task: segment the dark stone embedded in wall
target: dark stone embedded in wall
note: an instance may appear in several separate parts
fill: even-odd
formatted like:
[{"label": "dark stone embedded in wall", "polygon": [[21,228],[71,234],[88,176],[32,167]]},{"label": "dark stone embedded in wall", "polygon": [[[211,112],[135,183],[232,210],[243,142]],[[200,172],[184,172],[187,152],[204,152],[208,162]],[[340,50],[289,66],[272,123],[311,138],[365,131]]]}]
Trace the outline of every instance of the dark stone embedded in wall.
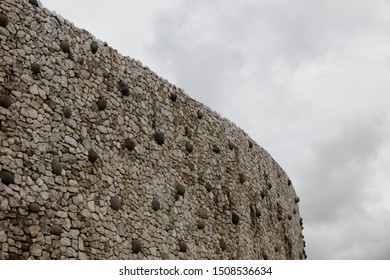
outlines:
[{"label": "dark stone embedded in wall", "polygon": [[10,106],[12,102],[11,98],[9,96],[5,95],[0,95],[0,106],[6,108],[10,107]]},{"label": "dark stone embedded in wall", "polygon": [[61,226],[57,225],[53,225],[50,230],[50,233],[53,235],[61,235],[63,232],[63,228]]},{"label": "dark stone embedded in wall", "polygon": [[30,4],[35,6],[38,7],[39,7],[38,1],[36,0],[29,0],[29,2]]},{"label": "dark stone embedded in wall", "polygon": [[2,27],[6,27],[8,24],[9,20],[7,15],[0,13],[0,26]]},{"label": "dark stone embedded in wall", "polygon": [[125,140],[125,144],[126,148],[130,151],[134,150],[136,144],[134,140],[129,138],[128,138],[126,139]]},{"label": "dark stone embedded in wall", "polygon": [[137,239],[133,239],[132,242],[132,249],[133,253],[137,253],[136,254],[142,251],[142,246],[141,241]]},{"label": "dark stone embedded in wall", "polygon": [[92,149],[91,148],[88,152],[88,158],[91,163],[93,163],[97,161],[98,159],[98,155],[96,151]]},{"label": "dark stone embedded in wall", "polygon": [[220,153],[221,150],[220,149],[217,145],[213,145],[213,146],[212,150],[216,153]]},{"label": "dark stone embedded in wall", "polygon": [[35,203],[31,203],[28,208],[30,212],[37,213],[39,212],[41,207],[40,206],[39,204]]},{"label": "dark stone embedded in wall", "polygon": [[32,63],[31,65],[31,69],[34,75],[35,74],[39,74],[41,71],[41,66],[37,63]]},{"label": "dark stone embedded in wall", "polygon": [[206,189],[209,193],[212,189],[212,187],[211,183],[207,182],[205,186]]},{"label": "dark stone embedded in wall", "polygon": [[185,192],[185,186],[179,183],[177,183],[176,188],[177,194],[182,195],[180,196],[184,196]]},{"label": "dark stone embedded in wall", "polygon": [[245,174],[241,173],[239,175],[239,181],[241,184],[245,183],[246,179],[246,178]]},{"label": "dark stone embedded in wall", "polygon": [[186,143],[185,147],[188,153],[192,153],[193,149],[193,145],[190,143]]},{"label": "dark stone embedded in wall", "polygon": [[0,171],[0,178],[2,183],[6,185],[8,185],[14,183],[14,174],[12,174],[12,173],[8,171],[3,169],[3,170]]},{"label": "dark stone embedded in wall", "polygon": [[111,197],[110,203],[110,207],[114,210],[119,210],[121,206],[121,202],[117,197],[113,197],[112,199]]},{"label": "dark stone embedded in wall", "polygon": [[170,98],[174,103],[176,101],[178,96],[177,95],[176,93],[171,93]]},{"label": "dark stone embedded in wall", "polygon": [[155,134],[155,138],[156,142],[160,145],[163,145],[165,142],[165,137],[163,133],[162,132],[158,132]]},{"label": "dark stone embedded in wall", "polygon": [[203,221],[198,221],[197,224],[198,229],[204,229],[206,225],[207,224]]},{"label": "dark stone embedded in wall", "polygon": [[152,206],[153,210],[157,211],[158,210],[160,209],[160,203],[158,199],[154,198],[152,202]]},{"label": "dark stone embedded in wall", "polygon": [[178,242],[178,244],[180,252],[186,252],[187,250],[187,245],[185,241],[181,240]]},{"label": "dark stone embedded in wall", "polygon": [[101,97],[101,98],[98,99],[97,104],[99,110],[105,110],[107,107],[107,101],[106,99]]},{"label": "dark stone embedded in wall", "polygon": [[92,53],[95,54],[96,54],[96,53],[98,50],[98,43],[96,42],[92,42],[90,46],[91,48]]},{"label": "dark stone embedded in wall", "polygon": [[52,166],[52,170],[53,174],[57,175],[61,175],[62,169],[63,171],[62,165],[58,159],[54,159],[51,165]]},{"label": "dark stone embedded in wall", "polygon": [[188,96],[185,91],[170,83],[136,60],[123,56],[85,30],[79,29],[62,17],[48,11],[38,1],[8,0],[0,2],[0,40],[1,48],[0,77],[0,259],[290,259],[302,259],[306,257],[302,232],[303,224],[299,214],[299,200],[289,177],[270,155],[241,129],[206,106]]},{"label": "dark stone embedded in wall", "polygon": [[66,53],[70,53],[70,47],[71,47],[69,42],[67,41],[61,41],[60,43],[60,47],[62,51]]},{"label": "dark stone embedded in wall", "polygon": [[232,215],[232,223],[236,225],[239,223],[240,219],[237,213],[233,212]]},{"label": "dark stone embedded in wall", "polygon": [[72,112],[70,108],[67,107],[63,109],[63,113],[66,118],[70,118],[72,116]]},{"label": "dark stone embedded in wall", "polygon": [[226,251],[227,247],[227,244],[225,240],[221,239],[220,238],[219,243],[220,247],[222,251]]}]

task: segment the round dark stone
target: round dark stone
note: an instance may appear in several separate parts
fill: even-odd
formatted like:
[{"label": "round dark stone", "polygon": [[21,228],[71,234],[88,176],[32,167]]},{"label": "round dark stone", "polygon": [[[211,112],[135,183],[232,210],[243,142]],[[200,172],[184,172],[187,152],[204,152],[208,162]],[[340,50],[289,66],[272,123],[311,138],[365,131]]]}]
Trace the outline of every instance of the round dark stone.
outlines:
[{"label": "round dark stone", "polygon": [[197,115],[198,119],[202,119],[204,115],[202,111],[198,110],[197,113]]},{"label": "round dark stone", "polygon": [[97,102],[97,105],[99,110],[103,110],[106,109],[107,105],[107,100],[103,98],[99,98]]},{"label": "round dark stone", "polygon": [[179,183],[176,185],[177,194],[182,195],[180,196],[184,196],[185,190],[185,189],[184,185],[183,185]]},{"label": "round dark stone", "polygon": [[212,189],[212,187],[211,183],[207,182],[205,186],[206,189],[209,193]]},{"label": "round dark stone", "polygon": [[39,204],[35,203],[31,203],[28,208],[30,212],[36,213],[40,211],[40,207],[41,208]]},{"label": "round dark stone", "polygon": [[70,43],[66,41],[61,41],[60,43],[60,47],[62,51],[66,53],[70,53]]},{"label": "round dark stone", "polygon": [[134,140],[129,138],[128,138],[126,139],[125,140],[125,144],[126,148],[130,151],[134,150],[136,144]]},{"label": "round dark stone", "polygon": [[158,131],[155,135],[155,139],[156,141],[159,145],[163,145],[165,141],[165,138],[163,133],[159,132]]},{"label": "round dark stone", "polygon": [[62,170],[62,168],[63,170],[62,165],[59,161],[60,160],[54,159],[56,160],[53,160],[51,165],[53,174],[57,175],[61,175]]},{"label": "round dark stone", "polygon": [[179,248],[180,252],[186,252],[187,250],[187,244],[184,242],[186,241],[180,240],[178,243]]},{"label": "round dark stone", "polygon": [[124,96],[128,96],[130,95],[130,91],[128,87],[122,82],[120,85],[119,89],[120,91],[123,95]]},{"label": "round dark stone", "polygon": [[288,220],[291,220],[292,219],[292,215],[288,214]]},{"label": "round dark stone", "polygon": [[300,202],[300,198],[298,197],[295,198],[295,203],[299,203]]},{"label": "round dark stone", "polygon": [[111,197],[110,203],[110,207],[114,210],[119,210],[121,206],[121,202],[118,198],[114,197],[112,199]]},{"label": "round dark stone", "polygon": [[227,244],[225,240],[221,239],[219,241],[221,250],[224,251],[226,251],[227,247]]},{"label": "round dark stone", "polygon": [[216,153],[220,153],[220,149],[217,145],[213,145],[213,151]]},{"label": "round dark stone", "polygon": [[91,50],[94,55],[98,50],[98,43],[96,42],[92,42],[90,48],[91,46]]},{"label": "round dark stone", "polygon": [[57,235],[57,236],[61,235],[63,231],[62,227],[57,225],[53,225],[51,228],[50,233],[53,235]]},{"label": "round dark stone", "polygon": [[198,221],[197,224],[198,229],[204,229],[205,227],[205,222],[203,221]]},{"label": "round dark stone", "polygon": [[72,114],[72,112],[70,108],[67,107],[63,109],[63,113],[66,118],[70,118]]},{"label": "round dark stone", "polygon": [[239,176],[239,180],[241,184],[245,183],[246,179],[245,175],[242,173],[240,173]]},{"label": "round dark stone", "polygon": [[176,101],[178,96],[177,95],[176,93],[171,93],[170,98],[174,103]]},{"label": "round dark stone", "polygon": [[0,106],[6,108],[8,108],[11,104],[12,102],[10,97],[6,95],[1,95],[0,98]]},{"label": "round dark stone", "polygon": [[0,14],[0,26],[2,27],[6,27],[9,22],[8,16],[1,13]]},{"label": "round dark stone", "polygon": [[234,149],[234,144],[230,141],[229,140],[228,145],[229,149],[232,150]]},{"label": "round dark stone", "polygon": [[289,178],[287,182],[287,183],[289,187],[292,183],[290,179]]},{"label": "round dark stone", "polygon": [[41,71],[41,66],[37,63],[32,63],[31,65],[31,69],[34,75],[35,74],[39,74]]},{"label": "round dark stone", "polygon": [[261,216],[261,210],[258,208],[256,208],[256,216],[259,217]]},{"label": "round dark stone", "polygon": [[268,189],[271,189],[273,186],[271,182],[268,182],[267,185]]},{"label": "round dark stone", "polygon": [[88,157],[89,161],[93,163],[98,159],[98,156],[97,152],[92,149],[91,148],[88,152]]},{"label": "round dark stone", "polygon": [[36,0],[29,0],[29,3],[37,7],[39,7],[38,1]]},{"label": "round dark stone", "polygon": [[141,241],[137,239],[133,239],[132,242],[132,249],[133,253],[137,253],[136,254],[142,251],[142,246]]},{"label": "round dark stone", "polygon": [[185,147],[188,153],[192,153],[193,149],[193,145],[190,143],[186,143]]},{"label": "round dark stone", "polygon": [[249,140],[248,141],[249,148],[252,148],[253,146],[253,142]]},{"label": "round dark stone", "polygon": [[10,172],[5,170],[1,170],[3,171],[0,171],[0,178],[2,183],[6,185],[10,185],[8,184],[14,183],[14,175]]},{"label": "round dark stone", "polygon": [[21,242],[21,247],[22,251],[26,252],[30,250],[30,244],[28,243],[23,242],[22,244]]},{"label": "round dark stone", "polygon": [[232,223],[236,225],[239,223],[239,215],[238,217],[237,213],[233,212],[232,215]]},{"label": "round dark stone", "polygon": [[152,202],[152,206],[153,210],[157,211],[158,210],[160,209],[160,203],[158,199],[156,198],[154,198]]}]

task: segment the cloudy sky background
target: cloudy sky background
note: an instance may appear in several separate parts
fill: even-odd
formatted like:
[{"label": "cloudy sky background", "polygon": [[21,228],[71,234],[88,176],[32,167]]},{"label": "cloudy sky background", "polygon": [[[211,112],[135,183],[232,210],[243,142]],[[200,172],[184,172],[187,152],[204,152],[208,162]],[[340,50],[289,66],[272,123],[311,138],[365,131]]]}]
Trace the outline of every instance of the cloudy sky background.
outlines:
[{"label": "cloudy sky background", "polygon": [[125,55],[140,61],[158,74],[183,89],[191,96],[237,124],[270,153],[289,175],[301,200],[300,209],[304,222],[304,232],[308,259],[390,259],[390,122],[390,2],[386,0],[361,1],[357,0],[278,0],[196,1],[160,0],[138,1],[114,0],[108,2],[101,0],[41,0],[44,7],[57,12],[77,26],[84,28]]}]

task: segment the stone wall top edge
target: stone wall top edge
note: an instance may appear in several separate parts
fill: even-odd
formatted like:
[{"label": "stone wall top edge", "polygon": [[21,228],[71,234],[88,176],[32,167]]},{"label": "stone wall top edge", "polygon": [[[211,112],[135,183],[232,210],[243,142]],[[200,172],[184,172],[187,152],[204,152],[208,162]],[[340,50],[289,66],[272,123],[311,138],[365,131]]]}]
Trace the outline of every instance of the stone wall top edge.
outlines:
[{"label": "stone wall top edge", "polygon": [[87,30],[75,26],[75,24],[64,18],[57,11],[51,11],[44,7],[40,1],[37,1],[39,7],[31,5],[28,0],[5,0],[4,4],[17,9],[35,9],[36,16],[51,18],[55,18],[59,25],[73,30],[78,35],[83,34],[83,37],[89,39],[84,39],[84,42],[88,40],[97,42],[101,48],[105,48],[107,52],[114,54],[123,65],[131,70],[136,69],[142,73],[146,77],[151,77],[160,81],[161,84],[165,86],[174,88],[182,97],[184,99],[194,103],[200,108],[205,111],[217,121],[224,124],[226,130],[242,139],[246,139],[250,144],[252,146],[264,156],[269,157],[271,161],[279,167],[285,173],[284,171],[269,153],[260,145],[245,131],[229,119],[223,116],[205,104],[193,98],[183,89],[162,77],[141,62],[128,56],[123,55],[107,43],[100,39],[98,39],[91,33]]}]

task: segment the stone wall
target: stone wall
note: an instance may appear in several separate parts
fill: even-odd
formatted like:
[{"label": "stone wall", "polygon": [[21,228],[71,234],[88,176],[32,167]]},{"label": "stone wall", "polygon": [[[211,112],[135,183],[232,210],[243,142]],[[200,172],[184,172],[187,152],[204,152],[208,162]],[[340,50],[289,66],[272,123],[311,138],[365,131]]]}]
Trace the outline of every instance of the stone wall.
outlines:
[{"label": "stone wall", "polygon": [[0,259],[302,259],[306,257],[297,197],[290,179],[268,153],[254,142],[246,133],[202,104],[192,99],[181,89],[161,78],[139,62],[119,54],[84,30],[78,29],[71,23],[41,7],[40,3],[30,0],[1,0],[0,5],[0,205]]}]

